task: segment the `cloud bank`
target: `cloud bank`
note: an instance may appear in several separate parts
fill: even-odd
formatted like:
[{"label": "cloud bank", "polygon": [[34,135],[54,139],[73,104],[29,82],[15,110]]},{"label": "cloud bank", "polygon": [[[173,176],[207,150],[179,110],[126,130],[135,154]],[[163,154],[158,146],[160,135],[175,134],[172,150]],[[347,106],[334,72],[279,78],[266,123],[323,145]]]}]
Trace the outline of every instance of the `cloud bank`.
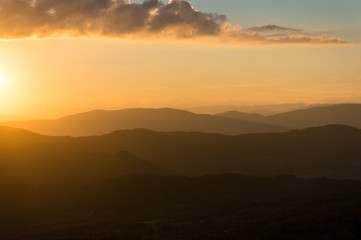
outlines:
[{"label": "cloud bank", "polygon": [[267,25],[245,29],[240,26],[228,23],[226,16],[215,13],[206,13],[196,10],[189,1],[181,0],[171,0],[166,4],[158,0],[147,0],[142,3],[136,3],[126,0],[0,0],[0,38],[7,39],[34,37],[49,37],[62,35],[79,36],[97,35],[101,36],[123,38],[185,39],[214,41],[218,42],[280,44],[291,43],[330,44],[343,44],[347,42],[337,37],[330,37],[326,35],[318,36],[312,36],[298,29],[288,28],[275,25]]}]

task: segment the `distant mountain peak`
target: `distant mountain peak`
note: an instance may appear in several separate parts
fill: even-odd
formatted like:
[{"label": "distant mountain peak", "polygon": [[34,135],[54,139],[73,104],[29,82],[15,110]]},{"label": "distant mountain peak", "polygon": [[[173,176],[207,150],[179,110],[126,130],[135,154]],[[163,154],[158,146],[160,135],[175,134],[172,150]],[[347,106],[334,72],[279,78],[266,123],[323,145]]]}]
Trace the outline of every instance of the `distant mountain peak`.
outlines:
[{"label": "distant mountain peak", "polygon": [[220,133],[234,135],[245,133],[274,132],[279,132],[288,130],[288,128],[271,124],[255,122],[250,119],[246,120],[231,119],[205,114],[196,114],[188,111],[169,108],[150,109],[148,108],[132,108],[134,109],[112,110],[98,110],[72,115],[56,120],[16,122],[4,123],[5,125],[22,128],[48,135],[67,136],[81,136],[102,135],[119,130],[126,130],[142,128],[157,131],[167,132],[172,131]]}]

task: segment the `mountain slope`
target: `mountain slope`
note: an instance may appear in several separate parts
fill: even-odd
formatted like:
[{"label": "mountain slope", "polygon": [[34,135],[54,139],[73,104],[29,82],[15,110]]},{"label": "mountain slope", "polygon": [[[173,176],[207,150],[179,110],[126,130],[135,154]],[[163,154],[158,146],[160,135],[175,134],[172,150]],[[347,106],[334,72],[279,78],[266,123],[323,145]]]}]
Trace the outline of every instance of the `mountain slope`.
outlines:
[{"label": "mountain slope", "polygon": [[125,175],[141,173],[160,174],[167,174],[164,170],[134,155],[122,150],[111,152],[107,152],[101,151],[96,148],[88,150],[82,139],[77,139],[69,137],[51,137],[40,135],[22,130],[4,127],[0,127],[0,178],[16,179],[18,180],[41,185],[46,184],[83,184]]},{"label": "mountain slope", "polygon": [[300,104],[295,103],[297,104],[280,104],[258,105],[239,106],[235,105],[226,105],[210,106],[188,107],[187,110],[198,113],[216,114],[222,112],[233,111],[237,111],[247,113],[258,113],[264,115],[274,115],[280,113],[287,112],[307,107],[310,105],[298,103]]},{"label": "mountain slope", "polygon": [[356,127],[361,128],[361,104],[341,104],[339,105],[323,106],[301,110],[294,111],[286,113],[279,114],[272,116],[268,117],[268,123],[272,123],[283,124],[283,126],[302,128],[316,126],[322,126],[328,124],[339,124],[352,126]]},{"label": "mountain slope", "polygon": [[259,122],[266,121],[266,117],[260,114],[255,114],[257,113],[252,114],[236,111],[226,111],[228,112],[221,113],[214,115],[217,116],[232,119],[244,120],[253,121]]},{"label": "mountain slope", "polygon": [[78,114],[55,120],[42,120],[36,121],[14,122],[1,123],[1,125],[6,126],[26,129],[30,131],[36,132],[41,134],[57,136],[89,136],[106,134],[118,130],[134,129],[139,128],[144,128],[156,131],[181,131],[192,132],[190,131],[228,134],[236,135],[246,133],[275,132],[279,132],[287,130],[288,128],[262,123],[257,123],[246,120],[242,120],[228,119],[216,116],[203,114],[196,114],[186,111],[171,109],[128,109],[116,111],[95,111]]},{"label": "mountain slope", "polygon": [[215,174],[232,172],[260,176],[270,176],[280,174],[292,174],[304,177],[321,177],[361,179],[361,130],[347,126],[331,125],[330,126],[300,130],[295,130],[284,133],[252,134],[233,136],[217,134],[175,132],[168,133],[140,129],[136,130],[119,131],[101,136],[72,138],[68,137],[47,137],[34,134],[26,139],[20,144],[16,144],[18,136],[8,136],[4,138],[0,132],[0,173],[37,184],[50,183],[87,183],[131,173],[157,173],[189,175]]},{"label": "mountain slope", "polygon": [[246,114],[241,112],[234,111],[217,114],[216,116],[223,117],[231,119],[246,120],[250,120],[255,122],[264,123],[282,126],[286,126],[290,128],[304,128],[311,127],[322,126],[330,124],[334,124],[347,125],[356,127],[361,128],[361,104],[340,104],[338,105],[329,105],[313,107],[289,112],[274,115],[270,116],[266,116],[250,114]]}]

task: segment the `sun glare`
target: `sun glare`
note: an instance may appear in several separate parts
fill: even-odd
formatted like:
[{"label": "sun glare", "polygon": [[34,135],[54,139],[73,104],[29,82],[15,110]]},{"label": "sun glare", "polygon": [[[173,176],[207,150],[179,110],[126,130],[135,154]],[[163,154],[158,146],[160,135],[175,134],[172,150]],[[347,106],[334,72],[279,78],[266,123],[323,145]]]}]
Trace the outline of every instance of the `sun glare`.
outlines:
[{"label": "sun glare", "polygon": [[0,70],[0,95],[2,96],[6,93],[7,89],[6,90],[7,81],[7,77],[4,71]]},{"label": "sun glare", "polygon": [[4,90],[3,89],[4,86],[5,88],[5,77],[4,73],[0,71],[0,91]]},{"label": "sun glare", "polygon": [[2,73],[0,71],[0,85],[1,87],[4,81],[4,77]]}]

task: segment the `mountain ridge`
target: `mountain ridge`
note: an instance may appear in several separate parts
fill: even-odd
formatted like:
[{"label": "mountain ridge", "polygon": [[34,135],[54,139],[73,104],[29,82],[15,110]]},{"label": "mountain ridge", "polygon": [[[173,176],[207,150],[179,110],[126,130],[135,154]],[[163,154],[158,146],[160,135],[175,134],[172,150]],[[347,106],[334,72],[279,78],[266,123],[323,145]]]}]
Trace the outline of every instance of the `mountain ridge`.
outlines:
[{"label": "mountain ridge", "polygon": [[288,128],[269,124],[255,122],[244,120],[228,119],[216,116],[204,114],[197,114],[182,110],[168,108],[156,109],[150,109],[139,108],[135,109],[113,110],[110,111],[104,110],[97,110],[68,116],[55,120],[36,120],[21,122],[14,122],[0,123],[5,126],[22,128],[45,135],[62,136],[88,136],[105,134],[117,130],[141,128],[145,128],[157,131],[182,131],[189,132],[194,131],[201,132],[214,133],[231,134],[235,135],[245,133],[272,132],[281,132],[289,129]]},{"label": "mountain ridge", "polygon": [[78,184],[134,173],[150,173],[192,176],[208,174],[233,173],[258,176],[267,176],[283,174],[291,174],[301,177],[320,177],[361,179],[361,130],[353,127],[338,125],[329,125],[322,127],[317,127],[280,133],[268,133],[233,135],[214,134],[198,132],[160,132],[143,129],[115,131],[106,135],[87,137],[61,137],[43,136],[26,132],[26,139],[16,135],[9,136],[7,132],[0,131],[0,174],[6,174],[39,184],[43,182],[68,183]]},{"label": "mountain ridge", "polygon": [[45,135],[60,136],[86,136],[103,135],[118,130],[128,130],[142,128],[163,132],[169,132],[173,131],[184,132],[194,132],[217,133],[229,135],[235,135],[252,133],[283,132],[292,129],[301,129],[332,124],[336,124],[353,126],[361,128],[361,104],[337,104],[335,105],[317,105],[288,112],[267,116],[255,113],[250,114],[236,111],[230,111],[213,115],[207,114],[198,114],[183,110],[168,108],[137,108],[117,110],[96,110],[75,114],[52,120],[37,120],[10,122],[0,123],[0,125],[25,129]]},{"label": "mountain ridge", "polygon": [[273,124],[283,126],[290,128],[303,128],[321,126],[331,124],[337,124],[353,126],[361,128],[361,104],[337,104],[331,105],[312,106],[305,108],[292,111],[269,116],[257,115],[252,115],[236,111],[232,111],[216,114],[217,116],[234,119],[251,119],[256,122],[262,123]]}]

